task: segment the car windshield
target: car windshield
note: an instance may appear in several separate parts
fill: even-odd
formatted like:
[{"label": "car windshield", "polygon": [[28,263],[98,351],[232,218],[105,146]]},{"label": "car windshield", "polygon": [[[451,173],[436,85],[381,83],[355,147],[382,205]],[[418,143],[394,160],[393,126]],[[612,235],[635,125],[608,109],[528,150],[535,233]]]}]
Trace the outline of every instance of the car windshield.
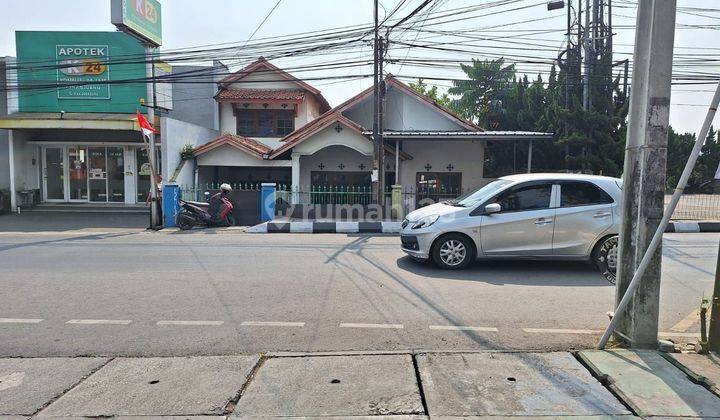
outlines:
[{"label": "car windshield", "polygon": [[450,204],[465,207],[471,207],[491,197],[507,185],[513,182],[509,180],[499,179],[489,183],[481,188],[473,192],[460,197],[450,202]]}]

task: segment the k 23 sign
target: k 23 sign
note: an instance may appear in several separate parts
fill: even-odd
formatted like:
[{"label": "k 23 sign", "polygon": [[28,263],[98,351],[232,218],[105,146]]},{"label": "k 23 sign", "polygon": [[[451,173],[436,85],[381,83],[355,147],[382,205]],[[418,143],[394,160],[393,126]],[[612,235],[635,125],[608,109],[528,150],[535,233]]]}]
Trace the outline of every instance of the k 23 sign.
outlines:
[{"label": "k 23 sign", "polygon": [[58,99],[110,99],[110,71],[108,63],[108,45],[56,45],[58,95]]}]

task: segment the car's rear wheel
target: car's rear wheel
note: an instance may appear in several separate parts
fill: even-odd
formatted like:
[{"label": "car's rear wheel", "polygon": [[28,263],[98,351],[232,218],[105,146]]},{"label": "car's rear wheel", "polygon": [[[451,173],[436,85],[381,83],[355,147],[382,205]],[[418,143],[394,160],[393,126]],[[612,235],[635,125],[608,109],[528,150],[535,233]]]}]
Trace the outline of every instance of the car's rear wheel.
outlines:
[{"label": "car's rear wheel", "polygon": [[611,284],[615,284],[616,282],[618,259],[618,236],[612,236],[602,240],[596,247],[593,253],[593,262],[600,271],[602,276]]},{"label": "car's rear wheel", "polygon": [[475,259],[475,252],[474,247],[470,240],[465,236],[458,234],[447,234],[439,238],[434,244],[432,252],[432,259],[438,267],[445,269],[455,270],[467,267]]}]

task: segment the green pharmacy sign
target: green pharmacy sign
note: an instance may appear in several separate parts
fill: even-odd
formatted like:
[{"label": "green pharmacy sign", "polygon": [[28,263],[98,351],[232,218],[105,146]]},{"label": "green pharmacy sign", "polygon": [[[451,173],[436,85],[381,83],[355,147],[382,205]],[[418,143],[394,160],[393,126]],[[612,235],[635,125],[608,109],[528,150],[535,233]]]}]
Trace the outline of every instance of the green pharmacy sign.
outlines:
[{"label": "green pharmacy sign", "polygon": [[110,99],[110,85],[106,83],[110,81],[108,61],[109,57],[109,45],[55,45],[57,66],[58,99]]},{"label": "green pharmacy sign", "polygon": [[154,46],[160,46],[162,41],[161,5],[158,0],[112,0],[111,7],[111,22],[121,30],[128,32],[137,37]]}]

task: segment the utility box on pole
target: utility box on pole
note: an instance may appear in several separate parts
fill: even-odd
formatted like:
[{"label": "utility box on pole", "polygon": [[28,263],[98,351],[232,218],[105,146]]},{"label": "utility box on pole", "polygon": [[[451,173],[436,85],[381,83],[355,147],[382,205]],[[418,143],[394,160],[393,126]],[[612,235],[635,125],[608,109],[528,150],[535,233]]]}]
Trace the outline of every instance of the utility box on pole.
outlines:
[{"label": "utility box on pole", "polygon": [[[623,196],[616,294],[616,305],[620,302],[662,218],[666,185],[667,146],[676,7],[676,0],[639,0],[638,6],[632,82],[623,177]],[[661,247],[659,247],[634,293],[626,311],[619,315],[616,338],[635,348],[657,348],[661,262]]]}]

